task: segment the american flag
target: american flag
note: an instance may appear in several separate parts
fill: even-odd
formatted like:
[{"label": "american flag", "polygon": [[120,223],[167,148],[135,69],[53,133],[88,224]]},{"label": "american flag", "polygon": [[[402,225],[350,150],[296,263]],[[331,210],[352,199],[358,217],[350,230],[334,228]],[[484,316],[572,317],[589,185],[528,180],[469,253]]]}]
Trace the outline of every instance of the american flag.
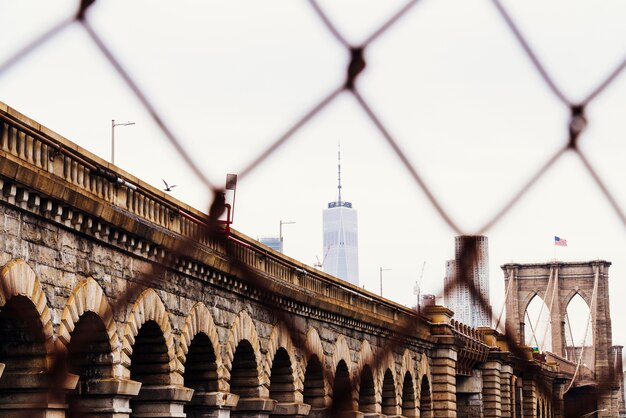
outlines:
[{"label": "american flag", "polygon": [[554,236],[554,245],[557,246],[567,246],[567,240],[559,237],[558,236]]}]

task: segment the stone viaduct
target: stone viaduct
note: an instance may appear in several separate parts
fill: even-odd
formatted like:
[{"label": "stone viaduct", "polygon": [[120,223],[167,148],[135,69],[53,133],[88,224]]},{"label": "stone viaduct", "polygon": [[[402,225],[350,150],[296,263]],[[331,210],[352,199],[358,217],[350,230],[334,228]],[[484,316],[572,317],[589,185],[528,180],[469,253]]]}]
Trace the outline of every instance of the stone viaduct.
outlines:
[{"label": "stone viaduct", "polygon": [[[452,311],[440,306],[426,307],[420,314],[337,279],[276,252],[233,230],[225,243],[201,233],[208,217],[92,154],[0,102],[0,417],[303,417],[349,416],[354,417],[544,417],[563,416],[562,387],[566,379],[555,365],[533,358],[530,352],[513,354],[506,337],[490,329],[473,330],[452,320]],[[247,266],[247,271],[232,261],[236,258]]]}]

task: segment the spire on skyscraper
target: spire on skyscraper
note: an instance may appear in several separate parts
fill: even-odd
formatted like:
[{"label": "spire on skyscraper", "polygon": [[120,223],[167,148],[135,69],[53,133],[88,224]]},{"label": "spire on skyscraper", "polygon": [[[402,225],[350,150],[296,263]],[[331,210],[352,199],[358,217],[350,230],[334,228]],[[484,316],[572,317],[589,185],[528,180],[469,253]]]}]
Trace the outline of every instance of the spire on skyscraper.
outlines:
[{"label": "spire on skyscraper", "polygon": [[323,214],[324,246],[324,253],[323,268],[325,272],[354,284],[358,286],[358,246],[357,213],[350,202],[342,201],[341,168],[341,151],[340,144],[338,144],[338,165],[337,200],[329,203]]},{"label": "spire on skyscraper", "polygon": [[341,187],[342,189],[341,182],[341,152],[340,143],[338,143],[338,203],[340,207],[341,205]]}]

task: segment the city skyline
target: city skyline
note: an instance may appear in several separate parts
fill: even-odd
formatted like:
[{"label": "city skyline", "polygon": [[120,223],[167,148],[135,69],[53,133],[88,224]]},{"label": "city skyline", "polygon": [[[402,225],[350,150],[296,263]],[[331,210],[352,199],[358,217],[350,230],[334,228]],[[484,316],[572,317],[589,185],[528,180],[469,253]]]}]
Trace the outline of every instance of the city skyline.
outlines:
[{"label": "city skyline", "polygon": [[[491,4],[459,2],[452,4],[421,2],[366,50],[367,65],[357,82],[360,91],[443,208],[464,233],[477,233],[567,140],[569,111],[551,92]],[[239,173],[343,80],[350,56],[328,31],[307,2],[269,1],[264,3],[184,5],[174,9],[159,3],[95,3],[86,16],[147,95],[209,179],[221,186],[227,173]],[[353,97],[343,93],[250,174],[239,178],[234,228],[252,237],[275,234],[281,218],[298,222],[284,231],[286,255],[311,265],[322,255],[320,204],[335,200],[335,159],[329,158],[340,139],[348,170],[342,178],[349,202],[359,202],[360,284],[378,294],[380,266],[393,269],[384,274],[385,297],[408,306],[415,305],[414,285],[426,260],[421,292],[441,296],[446,260],[455,257],[449,242],[458,234],[445,222]],[[0,75],[0,100],[109,161],[112,119],[137,123],[116,128],[116,165],[160,189],[163,179],[178,185],[169,194],[206,212],[213,196],[195,176],[80,26],[74,24]],[[613,316],[626,316],[626,307],[616,304],[616,296],[626,292],[626,227],[576,155],[567,152],[486,234],[490,242],[490,291],[494,314],[499,314],[504,296],[504,278],[499,266],[509,262],[605,259],[612,262],[610,277]],[[626,46],[626,5],[609,1],[599,6],[590,2],[504,2],[536,53],[568,97],[583,98],[621,62]],[[621,112],[626,106],[626,77],[622,74],[587,109],[588,126],[579,142],[620,207],[626,207],[626,192],[622,186],[625,152]],[[56,22],[75,13],[76,3],[37,4],[41,13],[32,13],[34,2],[1,2],[0,24],[13,35],[0,40],[0,62]],[[358,45],[405,3],[401,2],[369,3],[320,1],[320,6],[350,42]],[[626,330],[614,327],[614,343],[626,344]],[[568,247],[554,249],[553,235],[567,239]],[[142,20],[142,31],[136,31],[137,20]]]}]

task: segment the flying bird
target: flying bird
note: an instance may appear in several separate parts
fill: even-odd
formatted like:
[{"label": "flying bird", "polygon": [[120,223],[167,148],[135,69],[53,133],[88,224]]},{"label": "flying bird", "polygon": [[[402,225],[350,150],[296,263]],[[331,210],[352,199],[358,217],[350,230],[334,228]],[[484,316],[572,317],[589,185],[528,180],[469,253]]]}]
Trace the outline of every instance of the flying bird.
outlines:
[{"label": "flying bird", "polygon": [[173,188],[177,186],[175,185],[168,185],[168,184],[163,178],[162,180],[165,186],[165,189],[162,189],[167,192],[172,191]]}]

